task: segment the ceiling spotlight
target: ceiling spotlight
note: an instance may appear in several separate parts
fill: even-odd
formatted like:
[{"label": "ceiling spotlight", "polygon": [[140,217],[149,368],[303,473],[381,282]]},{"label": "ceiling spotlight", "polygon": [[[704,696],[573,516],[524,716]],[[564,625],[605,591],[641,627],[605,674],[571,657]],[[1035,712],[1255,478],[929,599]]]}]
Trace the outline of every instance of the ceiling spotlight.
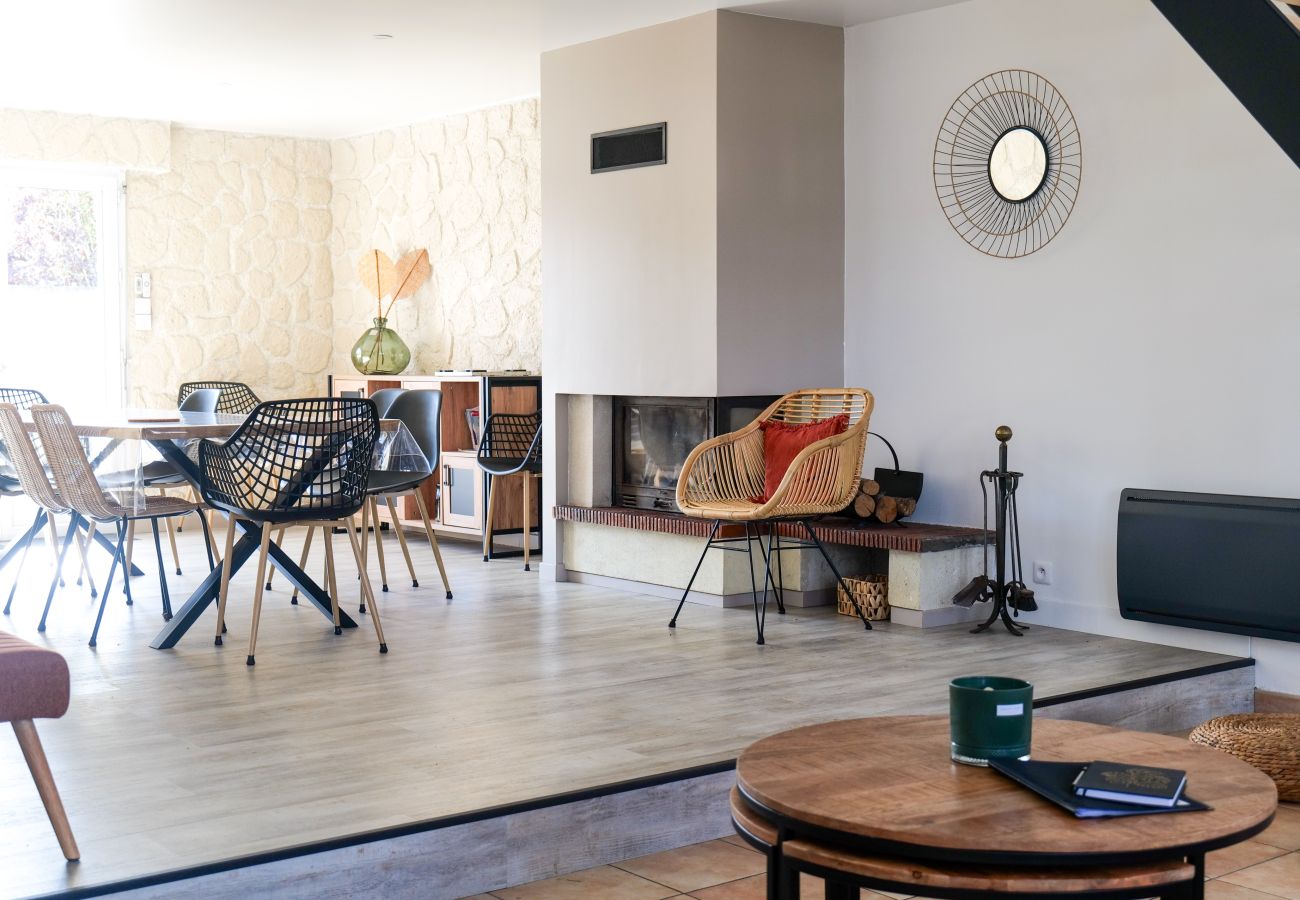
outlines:
[{"label": "ceiling spotlight", "polygon": [[372,35],[372,39],[379,40],[389,40],[393,39],[393,35],[386,33],[376,33]]}]

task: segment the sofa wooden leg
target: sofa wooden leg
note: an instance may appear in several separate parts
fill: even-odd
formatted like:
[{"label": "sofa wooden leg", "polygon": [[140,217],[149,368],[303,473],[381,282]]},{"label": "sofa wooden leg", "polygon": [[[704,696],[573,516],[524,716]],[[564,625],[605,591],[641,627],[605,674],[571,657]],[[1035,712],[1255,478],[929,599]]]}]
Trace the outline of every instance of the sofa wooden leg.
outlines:
[{"label": "sofa wooden leg", "polygon": [[13,728],[64,855],[69,860],[78,860],[80,856],[74,837],[36,730],[33,721],[29,719],[12,721]]}]

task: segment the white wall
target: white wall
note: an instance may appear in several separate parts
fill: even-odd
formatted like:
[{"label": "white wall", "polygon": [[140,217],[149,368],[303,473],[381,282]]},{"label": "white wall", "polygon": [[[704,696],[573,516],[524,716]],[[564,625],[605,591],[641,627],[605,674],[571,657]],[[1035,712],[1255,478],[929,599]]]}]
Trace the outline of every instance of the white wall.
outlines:
[{"label": "white wall", "polygon": [[[1295,262],[1300,241],[1300,173],[1151,4],[1134,0],[975,0],[969,3],[858,26],[846,31],[846,377],[876,393],[874,427],[896,442],[906,467],[924,469],[928,479],[918,518],[979,524],[978,471],[995,464],[994,426],[1005,422],[1015,429],[1010,461],[1026,473],[1021,492],[1025,559],[1053,561],[1056,583],[1040,590],[1042,611],[1031,620],[1080,629],[1257,656],[1260,687],[1300,693],[1300,645],[1122,621],[1115,596],[1115,521],[1119,491],[1131,487],[1300,497],[1300,415],[1296,409],[1300,293]],[[1027,67],[1050,79],[1070,104],[1083,135],[1083,181],[1078,203],[1063,231],[1042,251],[1021,260],[995,260],[972,249],[949,227],[936,199],[930,171],[935,135],[948,106],[969,84],[991,71]]]},{"label": "white wall", "polygon": [[843,28],[725,12],[718,13],[717,314],[718,395],[769,394],[842,383],[843,306]]},{"label": "white wall", "polygon": [[[711,396],[717,393],[716,352],[717,223],[716,202],[717,14],[700,15],[542,54],[542,174],[546,213],[543,235],[543,361],[547,392]],[[590,134],[668,121],[668,164],[597,174],[590,173]]]}]

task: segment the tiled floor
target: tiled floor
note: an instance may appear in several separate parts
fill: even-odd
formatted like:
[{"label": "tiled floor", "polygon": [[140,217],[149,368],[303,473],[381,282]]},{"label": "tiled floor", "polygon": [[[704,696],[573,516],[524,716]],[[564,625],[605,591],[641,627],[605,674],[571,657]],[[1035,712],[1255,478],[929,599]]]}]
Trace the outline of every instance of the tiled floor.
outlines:
[{"label": "tiled floor", "polygon": [[[665,898],[697,898],[701,900],[762,900],[765,896],[764,858],[735,836],[716,840],[481,895],[473,900],[579,900],[586,897],[607,900],[661,900]],[[1207,860],[1207,900],[1300,900],[1300,804],[1282,804],[1273,825],[1253,840],[1210,854]],[[820,879],[804,876],[802,896],[815,899],[823,894]],[[906,896],[863,891],[862,900]]]}]

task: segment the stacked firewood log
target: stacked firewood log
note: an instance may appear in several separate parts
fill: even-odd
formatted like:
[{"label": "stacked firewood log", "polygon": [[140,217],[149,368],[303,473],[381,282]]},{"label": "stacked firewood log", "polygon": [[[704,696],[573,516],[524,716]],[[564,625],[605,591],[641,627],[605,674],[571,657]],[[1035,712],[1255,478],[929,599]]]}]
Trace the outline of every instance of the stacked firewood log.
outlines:
[{"label": "stacked firewood log", "polygon": [[888,524],[911,515],[915,512],[917,501],[913,498],[890,496],[882,493],[881,486],[877,481],[865,478],[860,481],[859,490],[850,507],[855,515],[863,519],[873,519],[882,523]]}]

